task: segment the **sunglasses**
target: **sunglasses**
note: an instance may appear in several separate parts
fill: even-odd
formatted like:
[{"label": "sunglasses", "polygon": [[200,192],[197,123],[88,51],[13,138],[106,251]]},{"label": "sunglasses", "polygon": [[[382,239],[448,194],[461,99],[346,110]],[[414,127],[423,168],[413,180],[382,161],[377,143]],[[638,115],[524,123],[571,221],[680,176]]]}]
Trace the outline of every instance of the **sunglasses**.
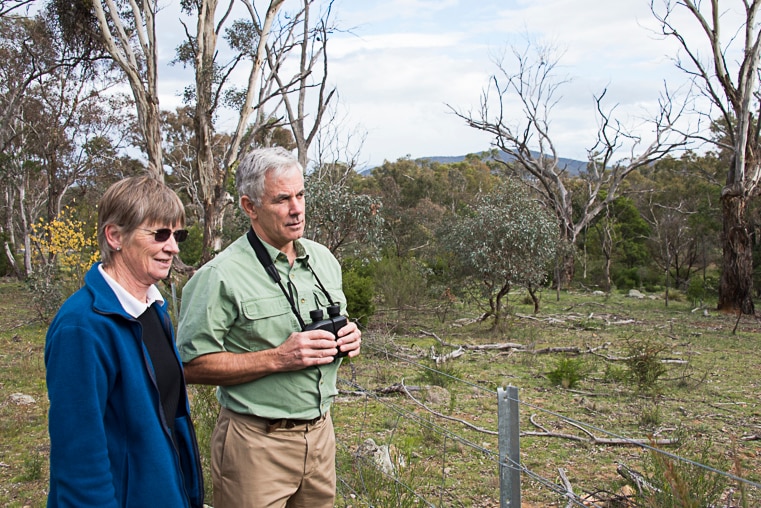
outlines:
[{"label": "sunglasses", "polygon": [[137,228],[150,233],[153,234],[154,238],[156,242],[164,242],[168,240],[172,235],[177,243],[182,242],[187,239],[188,235],[188,231],[185,229],[180,229],[173,231],[168,228],[163,228],[156,230],[152,230],[141,228]]}]

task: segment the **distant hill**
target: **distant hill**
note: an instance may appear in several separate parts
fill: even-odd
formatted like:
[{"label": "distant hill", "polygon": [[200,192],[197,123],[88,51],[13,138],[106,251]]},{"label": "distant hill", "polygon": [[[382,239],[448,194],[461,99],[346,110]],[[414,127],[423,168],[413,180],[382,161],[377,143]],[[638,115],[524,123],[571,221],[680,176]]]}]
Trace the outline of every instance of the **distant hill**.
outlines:
[{"label": "distant hill", "polygon": [[[560,157],[559,161],[559,165],[566,168],[569,175],[577,175],[586,168],[588,162],[567,158]],[[442,164],[456,163],[465,160],[466,155],[462,155],[460,156],[428,156],[415,159],[417,161],[427,160],[431,162],[436,162]],[[507,162],[514,160],[514,158],[504,152],[500,152],[500,160]],[[370,167],[360,171],[360,174],[365,175],[372,173],[373,168]],[[538,155],[538,153],[534,153],[534,155]]]},{"label": "distant hill", "polygon": [[[559,167],[565,167],[570,175],[578,175],[580,171],[586,169],[587,162],[574,159],[559,157]],[[459,162],[465,160],[466,156],[435,156],[431,157],[421,157],[420,160],[427,160],[445,164]],[[502,160],[508,163],[516,159],[504,152],[500,152],[499,156],[501,161]],[[535,152],[532,154],[538,156],[538,153]]]}]

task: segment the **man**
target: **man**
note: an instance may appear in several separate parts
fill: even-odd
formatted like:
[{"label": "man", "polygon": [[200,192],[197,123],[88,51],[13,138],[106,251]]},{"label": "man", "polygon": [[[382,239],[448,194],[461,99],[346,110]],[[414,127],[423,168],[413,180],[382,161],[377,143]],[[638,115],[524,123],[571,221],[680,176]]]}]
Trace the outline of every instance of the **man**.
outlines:
[{"label": "man", "polygon": [[251,229],[200,269],[183,289],[182,311],[178,329],[178,344],[188,382],[218,385],[217,396],[222,407],[211,441],[214,508],[333,507],[335,495],[335,437],[329,410],[337,389],[338,352],[353,358],[360,353],[360,330],[350,321],[335,334],[322,329],[302,331],[304,323],[311,323],[310,311],[337,305],[344,314],[347,304],[342,290],[340,264],[326,247],[302,238],[305,222],[305,200],[303,168],[289,152],[279,147],[254,150],[242,160],[237,170],[236,185],[242,210],[250,217]]}]

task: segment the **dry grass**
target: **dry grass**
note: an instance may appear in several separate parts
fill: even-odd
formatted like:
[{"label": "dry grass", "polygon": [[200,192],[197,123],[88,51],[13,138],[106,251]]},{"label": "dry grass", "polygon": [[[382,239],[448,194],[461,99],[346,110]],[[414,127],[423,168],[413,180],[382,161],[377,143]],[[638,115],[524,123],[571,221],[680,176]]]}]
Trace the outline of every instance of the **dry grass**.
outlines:
[{"label": "dry grass", "polygon": [[[342,366],[341,377],[347,381],[333,411],[339,443],[339,469],[342,481],[336,506],[386,506],[498,506],[497,437],[459,423],[459,419],[481,429],[497,430],[496,388],[512,384],[520,389],[522,431],[538,431],[529,418],[553,433],[586,436],[567,419],[630,438],[677,438],[680,444],[666,449],[675,454],[701,460],[753,482],[761,482],[761,416],[758,396],[761,380],[757,351],[761,345],[761,326],[754,318],[744,317],[733,335],[737,317],[693,311],[687,302],[672,301],[667,309],[662,300],[632,300],[616,294],[609,297],[565,293],[557,303],[552,295],[545,295],[541,315],[530,317],[531,307],[516,303],[502,331],[491,331],[486,323],[452,327],[456,318],[474,316],[465,307],[452,312],[443,323],[426,310],[407,312],[404,325],[379,315],[371,329],[365,332],[362,356]],[[34,319],[24,286],[4,280],[0,289],[0,507],[44,506],[47,483],[47,405],[43,365],[44,325]],[[615,471],[620,462],[637,470],[670,475],[679,487],[699,482],[680,466],[654,462],[649,453],[636,447],[593,444],[557,437],[525,436],[521,439],[521,463],[540,478],[558,484],[558,467],[565,468],[577,494],[597,492],[600,497],[618,493],[625,482]],[[573,390],[551,383],[549,374],[568,353],[532,354],[531,350],[555,347],[600,348],[597,352],[570,356],[581,360],[584,369]],[[358,463],[353,454],[367,437],[389,446],[398,472],[397,483]],[[687,362],[666,364],[666,370],[650,385],[637,383],[623,357],[652,346],[660,358]],[[432,333],[448,344],[472,346],[508,342],[522,343],[527,350],[466,350],[464,355],[433,369],[427,357],[432,347],[441,354],[454,350],[437,342]],[[536,479],[522,477],[523,506],[565,506],[565,500]],[[419,404],[401,393],[381,394],[379,390],[401,382],[408,386],[442,385],[445,390],[412,392]],[[214,405],[200,399],[196,416],[201,436],[213,421]],[[725,505],[743,506],[738,484],[729,480],[723,488]],[[755,488],[745,488],[745,506],[761,506],[761,494]],[[27,406],[13,402],[16,392],[32,396],[36,402]],[[354,394],[362,388],[372,396]]]}]

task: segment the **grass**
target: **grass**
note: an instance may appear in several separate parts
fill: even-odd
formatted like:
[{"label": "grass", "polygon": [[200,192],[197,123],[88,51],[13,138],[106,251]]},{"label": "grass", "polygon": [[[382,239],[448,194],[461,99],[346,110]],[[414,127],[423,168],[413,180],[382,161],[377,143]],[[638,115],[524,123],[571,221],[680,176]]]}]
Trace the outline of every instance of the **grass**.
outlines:
[{"label": "grass", "polygon": [[[45,326],[38,318],[30,303],[30,296],[22,283],[3,281],[0,285],[0,507],[45,506],[48,472],[49,442],[47,432],[47,402],[43,356]],[[30,399],[19,399],[18,394],[30,396],[35,402],[27,403]]]},{"label": "grass", "polygon": [[[630,438],[678,438],[678,444],[663,449],[758,483],[761,479],[761,413],[758,396],[761,378],[756,351],[761,347],[761,325],[752,317],[741,318],[736,334],[732,334],[737,317],[711,312],[705,317],[684,301],[636,300],[616,294],[604,297],[568,292],[555,302],[554,292],[543,296],[542,313],[534,317],[530,306],[511,296],[512,312],[501,331],[491,331],[489,322],[455,326],[457,318],[475,318],[475,312],[463,307],[452,309],[444,323],[425,308],[408,314],[403,326],[379,313],[363,335],[363,355],[341,366],[342,391],[332,410],[338,439],[339,490],[336,506],[457,506],[496,507],[499,503],[496,389],[508,385],[518,386],[521,403],[521,432],[538,432],[538,425],[553,433],[587,437],[583,432],[559,416]],[[23,285],[5,280],[0,283],[0,487],[0,507],[44,506],[47,483],[47,406],[42,355],[45,329],[25,302],[30,298]],[[521,439],[521,464],[537,476],[521,478],[523,506],[565,506],[565,500],[541,481],[558,484],[558,468],[564,468],[577,494],[614,495],[626,483],[615,469],[622,463],[677,490],[704,485],[721,486],[719,505],[750,506],[761,506],[761,492],[730,480],[722,484],[713,473],[704,474],[636,447],[596,444],[555,437],[524,435]],[[396,473],[385,476],[355,455],[360,445],[370,437],[379,445],[388,445]],[[210,392],[194,389],[193,410],[204,449],[217,411]],[[465,354],[436,367],[428,357],[432,349],[441,356],[463,345]],[[510,342],[524,344],[525,350],[475,349],[482,346]],[[554,371],[575,378],[571,389],[552,381]],[[36,403],[24,406],[11,402],[16,392],[32,396]],[[577,368],[569,359],[583,361],[582,375],[576,376]],[[562,352],[531,353],[547,348],[564,348]],[[403,382],[412,398],[397,389]],[[576,347],[583,353],[574,355],[567,350]],[[646,507],[653,495],[639,500]],[[643,361],[631,360],[639,351]],[[598,438],[606,435],[590,429]]]},{"label": "grass", "polygon": [[[419,311],[417,321],[404,323],[405,334],[366,334],[362,358],[351,367],[354,383],[376,393],[370,400],[346,395],[335,406],[334,417],[349,450],[367,436],[392,445],[400,441],[399,435],[414,432],[401,426],[389,432],[376,424],[401,411],[413,426],[424,427],[414,419],[430,421],[439,439],[429,438],[401,446],[413,460],[441,464],[422,479],[420,470],[399,471],[400,481],[424,485],[431,491],[427,501],[443,506],[491,506],[499,497],[496,463],[487,452],[497,453],[497,438],[446,418],[457,418],[487,430],[497,428],[496,388],[510,384],[520,387],[522,432],[539,430],[532,421],[552,432],[587,437],[583,432],[557,415],[631,439],[670,438],[679,442],[665,450],[759,483],[761,468],[759,441],[761,422],[757,395],[761,377],[754,351],[761,345],[761,328],[755,318],[743,317],[736,335],[731,335],[737,316],[694,313],[687,302],[671,301],[667,308],[661,300],[634,300],[615,294],[607,298],[565,292],[559,302],[544,297],[541,315],[531,316],[531,307],[513,303],[512,315],[502,332],[490,332],[488,322],[461,327],[451,326],[458,317],[469,317],[466,310],[443,325]],[[636,447],[593,444],[554,437],[524,436],[521,441],[522,464],[539,477],[557,484],[559,467],[566,469],[577,494],[616,494],[625,482],[615,469],[620,462],[655,477],[668,468],[653,468],[648,452]],[[529,351],[468,350],[447,367],[461,382],[446,381],[450,396],[442,406],[428,408],[445,415],[430,417],[431,413],[401,394],[377,395],[378,390],[403,381],[406,385],[431,384],[436,379],[428,373],[426,356],[432,347],[439,355],[441,345],[428,332],[433,332],[453,349],[458,345],[473,346],[515,341],[537,351],[547,348],[602,348],[570,358],[565,352],[533,354]],[[564,500],[545,485],[524,475],[521,495],[526,506],[547,506]],[[746,487],[744,506],[761,505],[761,492]],[[441,440],[467,443],[444,454]],[[722,496],[734,488],[734,502],[738,502],[740,488],[731,482]],[[344,498],[342,506],[357,506],[354,498]],[[572,381],[573,389],[563,388],[563,377]],[[590,430],[598,438],[610,437],[601,432]],[[394,322],[384,328],[400,330]],[[698,457],[692,450],[702,449]]]}]

